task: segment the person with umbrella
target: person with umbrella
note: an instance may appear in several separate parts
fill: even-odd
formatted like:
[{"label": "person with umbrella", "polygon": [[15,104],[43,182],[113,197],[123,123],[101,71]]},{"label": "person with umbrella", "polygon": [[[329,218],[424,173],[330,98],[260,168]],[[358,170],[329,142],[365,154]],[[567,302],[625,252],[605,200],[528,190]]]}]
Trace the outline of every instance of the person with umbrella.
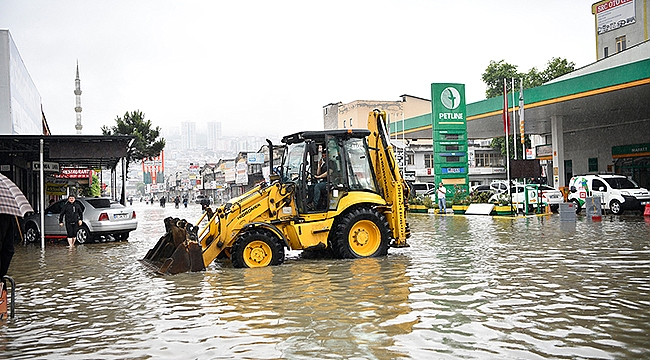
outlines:
[{"label": "person with umbrella", "polygon": [[66,203],[63,207],[59,217],[59,226],[63,227],[64,223],[64,216],[67,234],[67,239],[70,247],[74,246],[76,239],[76,235],[80,226],[82,225],[83,215],[83,211],[80,205],[75,200],[75,196],[72,194],[70,194]]},{"label": "person with umbrella", "polygon": [[33,212],[33,209],[20,189],[9,179],[0,173],[0,281],[2,281],[7,274],[10,263],[14,253],[14,229],[17,228],[17,217],[22,217],[28,212]]}]

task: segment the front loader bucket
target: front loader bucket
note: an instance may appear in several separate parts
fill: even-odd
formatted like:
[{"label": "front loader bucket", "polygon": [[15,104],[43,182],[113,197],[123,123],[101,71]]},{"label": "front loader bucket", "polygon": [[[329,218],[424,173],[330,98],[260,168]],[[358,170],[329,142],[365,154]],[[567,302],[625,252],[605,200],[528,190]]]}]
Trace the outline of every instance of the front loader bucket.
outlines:
[{"label": "front loader bucket", "polygon": [[141,262],[161,274],[176,274],[190,271],[192,272],[205,270],[205,266],[203,261],[202,250],[197,240],[197,228],[184,220],[175,219],[170,217],[165,219],[166,232],[152,249],[148,251],[146,255]]}]

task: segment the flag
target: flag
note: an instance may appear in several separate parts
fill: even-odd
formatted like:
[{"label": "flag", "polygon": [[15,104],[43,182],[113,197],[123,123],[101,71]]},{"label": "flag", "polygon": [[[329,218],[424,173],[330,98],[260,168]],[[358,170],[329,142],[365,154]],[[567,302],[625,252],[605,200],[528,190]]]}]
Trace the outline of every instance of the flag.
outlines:
[{"label": "flag", "polygon": [[525,141],[524,130],[524,106],[523,87],[523,83],[524,82],[520,81],[519,108],[520,128],[520,132],[521,136],[520,141],[523,145]]},{"label": "flag", "polygon": [[507,90],[506,87],[506,80],[504,77],[503,96],[504,101],[503,104],[503,113],[502,113],[504,128],[504,132],[506,136],[506,138],[509,134],[510,126],[510,120],[508,110]]}]

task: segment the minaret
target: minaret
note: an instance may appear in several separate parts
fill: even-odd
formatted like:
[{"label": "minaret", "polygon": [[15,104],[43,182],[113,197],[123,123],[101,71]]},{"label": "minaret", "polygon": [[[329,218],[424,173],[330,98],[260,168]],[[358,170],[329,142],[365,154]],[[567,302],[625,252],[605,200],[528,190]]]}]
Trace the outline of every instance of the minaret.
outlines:
[{"label": "minaret", "polygon": [[79,74],[78,59],[77,61],[76,71],[75,88],[74,93],[76,96],[76,105],[75,109],[76,115],[76,123],[75,127],[77,134],[81,134],[82,129],[83,127],[81,123],[81,114],[82,110],[81,103],[81,96],[82,92],[80,88],[80,79]]}]

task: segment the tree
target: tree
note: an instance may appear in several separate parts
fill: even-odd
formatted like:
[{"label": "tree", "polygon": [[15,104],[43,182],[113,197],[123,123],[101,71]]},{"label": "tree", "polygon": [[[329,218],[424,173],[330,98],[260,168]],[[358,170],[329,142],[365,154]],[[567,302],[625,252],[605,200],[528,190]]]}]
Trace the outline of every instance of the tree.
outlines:
[{"label": "tree", "polygon": [[[516,150],[513,144],[513,135],[511,134],[508,138],[508,142],[509,158],[512,159],[514,158],[515,151],[517,151],[518,159],[522,154],[522,145],[520,141],[520,135],[517,136],[516,142]],[[492,139],[491,143],[491,147],[500,151],[501,155],[505,157],[506,151],[505,141],[504,140],[505,136],[501,137],[497,137]],[[526,134],[524,138],[526,148],[530,150],[531,144],[530,137]]]},{"label": "tree", "polygon": [[[491,60],[490,63],[482,75],[483,82],[487,85],[486,94],[486,98],[491,98],[499,96],[503,94],[503,87],[504,79],[521,78],[522,76],[517,70],[517,66],[505,62],[505,60],[501,60],[497,62]],[[510,82],[507,82],[508,91],[510,86]]]},{"label": "tree", "polygon": [[151,120],[145,120],[145,114],[138,110],[130,112],[126,112],[122,118],[118,116],[115,120],[117,124],[113,127],[103,126],[101,128],[104,135],[131,135],[135,136],[135,140],[127,150],[127,163],[126,168],[128,174],[128,167],[130,163],[159,156],[165,145],[165,138],[158,139],[160,132],[160,127],[152,128]]},{"label": "tree", "polygon": [[81,188],[82,195],[88,197],[93,197],[100,196],[101,194],[101,189],[98,176],[97,175],[93,173],[92,176],[91,184],[89,186]]},{"label": "tree", "polygon": [[543,82],[547,82],[566,74],[575,70],[575,64],[565,59],[559,58],[553,58],[547,62],[547,68],[542,72],[542,76]]},{"label": "tree", "polygon": [[[486,93],[486,98],[498,97],[503,95],[503,85],[504,79],[508,80],[513,78],[522,80],[524,89],[540,86],[547,82],[565,74],[573,71],[575,67],[574,63],[562,58],[554,58],[547,62],[547,67],[540,73],[536,67],[531,68],[527,73],[517,73],[517,66],[509,64],[502,60],[496,62],[492,60],[482,75],[482,79],[487,86]],[[521,142],[517,139],[516,144],[518,148],[514,149],[512,135],[510,135],[508,140],[509,154],[509,158],[514,158],[515,150],[518,155],[522,153]],[[492,138],[491,146],[496,149],[499,149],[501,154],[505,156],[506,150],[504,137]],[[531,143],[529,136],[525,135],[525,142],[526,148],[530,148]],[[506,81],[507,91],[512,91],[510,81]]]},{"label": "tree", "polygon": [[[536,87],[565,74],[573,71],[575,67],[574,63],[562,58],[554,58],[547,62],[547,68],[540,72],[536,67],[531,68],[527,73],[518,73],[517,66],[505,62],[505,60],[501,60],[497,62],[491,60],[485,71],[482,75],[482,79],[486,86],[486,98],[500,97],[503,93],[503,87],[504,79],[508,80],[506,84],[507,91],[512,91],[510,79],[514,78],[516,83],[518,79],[522,79],[524,89]],[[515,85],[515,92],[517,89],[517,84]]]}]

